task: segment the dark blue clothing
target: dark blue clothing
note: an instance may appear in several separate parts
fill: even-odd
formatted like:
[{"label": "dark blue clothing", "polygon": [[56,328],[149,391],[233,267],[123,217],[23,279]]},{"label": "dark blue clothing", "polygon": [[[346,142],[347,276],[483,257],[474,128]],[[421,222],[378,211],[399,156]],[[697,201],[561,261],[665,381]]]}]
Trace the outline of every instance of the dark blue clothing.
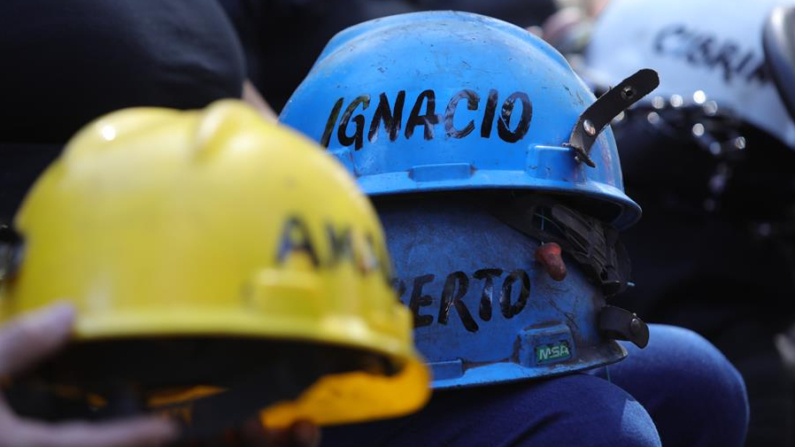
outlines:
[{"label": "dark blue clothing", "polygon": [[324,431],[324,446],[595,446],[615,447],[634,446],[699,447],[703,446],[738,447],[743,445],[749,416],[744,383],[735,369],[712,345],[693,332],[669,326],[652,325],[650,344],[644,351],[627,345],[630,354],[626,360],[609,368],[610,383],[604,368],[590,374],[584,373],[549,379],[447,391],[435,393],[428,406],[419,413],[395,420],[329,428]]},{"label": "dark blue clothing", "polygon": [[[649,346],[642,350],[628,343],[622,343],[629,353],[626,359],[608,368],[613,383],[626,391],[639,401],[650,413],[665,446],[716,446],[727,447],[744,445],[749,419],[749,407],[744,381],[737,370],[716,347],[695,332],[678,327],[663,325],[650,325],[651,335]],[[596,372],[601,377],[607,377],[603,368]]]},{"label": "dark blue clothing", "polygon": [[324,429],[322,446],[379,446],[388,447],[427,446],[480,446],[489,447],[526,446],[601,446],[605,447],[628,446],[661,446],[654,424],[645,409],[631,396],[616,386],[595,376],[584,374],[574,374],[558,378],[493,386],[451,390],[435,393],[429,405],[417,414],[396,420]]},{"label": "dark blue clothing", "polygon": [[[632,258],[632,276],[636,286],[617,296],[611,302],[618,306],[631,309],[650,322],[671,324],[696,331],[716,346],[736,367],[746,381],[752,417],[747,441],[748,447],[792,447],[795,433],[795,386],[774,343],[775,336],[786,329],[795,319],[795,259],[790,252],[795,245],[776,237],[764,238],[751,234],[747,221],[716,216],[696,217],[661,206],[649,192],[660,194],[667,192],[649,189],[630,192],[630,196],[643,206],[643,219],[634,227],[622,233],[621,237]],[[776,205],[781,211],[788,208],[781,203],[766,196],[765,205]],[[650,165],[665,166],[652,156],[649,160]],[[685,188],[687,184],[677,180],[669,184]],[[748,207],[748,211],[758,211],[756,207]],[[622,165],[627,161],[622,151]],[[639,176],[646,174],[645,170],[634,175]],[[637,151],[645,153],[645,146]],[[645,141],[653,142],[650,135]],[[685,162],[679,166],[690,166]]]}]

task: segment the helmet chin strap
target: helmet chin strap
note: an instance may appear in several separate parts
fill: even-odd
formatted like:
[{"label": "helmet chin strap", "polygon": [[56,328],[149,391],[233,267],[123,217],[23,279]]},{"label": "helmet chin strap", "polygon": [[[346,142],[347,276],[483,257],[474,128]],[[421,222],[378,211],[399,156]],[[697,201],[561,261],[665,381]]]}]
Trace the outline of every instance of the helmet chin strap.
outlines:
[{"label": "helmet chin strap", "polygon": [[650,69],[642,69],[624,80],[615,87],[609,90],[601,96],[582,113],[578,119],[570,136],[569,142],[565,144],[574,150],[576,160],[587,165],[592,168],[596,166],[589,156],[591,148],[598,136],[610,122],[629,107],[654,90],[659,84],[659,78],[656,72]]}]

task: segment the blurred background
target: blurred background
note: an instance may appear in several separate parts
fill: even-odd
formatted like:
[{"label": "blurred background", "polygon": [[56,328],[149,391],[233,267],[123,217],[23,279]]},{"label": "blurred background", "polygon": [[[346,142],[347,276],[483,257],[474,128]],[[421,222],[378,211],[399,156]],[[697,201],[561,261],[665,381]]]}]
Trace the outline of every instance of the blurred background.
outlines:
[{"label": "blurred background", "polygon": [[[614,124],[628,194],[644,208],[644,219],[622,236],[633,261],[634,287],[615,300],[636,312],[647,322],[679,325],[697,331],[715,344],[738,368],[746,380],[752,410],[748,446],[795,446],[795,331],[790,327],[795,321],[795,150],[790,140],[753,119],[755,115],[772,113],[746,92],[714,101],[693,93],[708,91],[712,85],[689,85],[680,93],[654,95]],[[129,18],[153,9],[146,1],[102,2],[98,0],[74,0],[69,6],[92,12],[74,15],[76,21],[64,29],[63,48],[83,48],[77,52],[65,52],[40,36],[58,31],[48,20],[58,14],[58,6],[44,8],[35,2],[8,0],[0,7],[0,51],[9,70],[0,71],[0,100],[4,101],[0,133],[7,144],[0,147],[7,160],[14,160],[16,144],[41,145],[33,155],[13,161],[18,170],[1,174],[5,190],[0,192],[0,221],[12,217],[24,189],[61,148],[69,135],[94,118],[123,106],[158,105],[164,100],[145,96],[133,88],[140,83],[163,85],[170,107],[199,108],[217,98],[241,95],[243,80],[248,80],[277,114],[307,73],[329,39],[344,28],[374,18],[414,11],[447,9],[473,12],[502,19],[543,37],[565,55],[597,93],[611,86],[591,76],[595,65],[611,63],[596,59],[589,49],[601,16],[615,6],[604,0],[219,0],[209,6],[201,2],[170,1],[159,20],[189,20],[205,30],[214,25],[202,15],[225,15],[234,26],[236,36],[219,33],[210,45],[216,47],[214,60],[193,61],[184,49],[201,43],[184,29],[174,35],[158,35],[159,27],[152,25],[152,42],[165,42],[164,60],[185,53],[184,63],[201,73],[202,64],[227,66],[224,80],[195,77],[199,83],[154,72],[131,79],[129,74],[142,65],[133,52],[120,56],[102,52],[102,39],[79,40],[81,22],[103,22],[102,9],[121,8]],[[740,45],[749,42],[761,59],[763,24],[739,25],[729,16],[721,23],[721,1],[670,0],[666,5],[666,16],[691,22],[705,16],[699,4],[711,11],[709,24],[719,23]],[[633,38],[622,31],[644,26],[643,8],[636,16],[614,18],[615,41],[598,54],[609,54],[611,49],[633,52]],[[773,92],[772,73],[763,67],[757,75]],[[129,24],[104,21],[100,28],[117,32]],[[789,126],[793,120],[782,107],[774,118]],[[221,42],[240,41],[243,54],[232,52]],[[42,115],[52,117],[53,128],[37,126]],[[652,50],[636,45],[639,62]],[[61,79],[53,80],[53,71],[69,68]],[[99,61],[114,61],[104,72]],[[751,62],[736,61],[738,71]],[[715,55],[710,66],[721,63]],[[704,39],[692,45],[707,45]],[[738,28],[747,34],[737,37]]]}]

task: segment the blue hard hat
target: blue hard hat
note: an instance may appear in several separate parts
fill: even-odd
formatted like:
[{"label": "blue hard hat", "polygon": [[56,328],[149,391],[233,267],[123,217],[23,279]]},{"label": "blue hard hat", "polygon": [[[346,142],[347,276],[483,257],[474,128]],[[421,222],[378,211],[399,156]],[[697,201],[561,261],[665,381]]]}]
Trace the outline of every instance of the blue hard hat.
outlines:
[{"label": "blue hard hat", "polygon": [[645,347],[649,330],[635,314],[607,305],[604,299],[627,286],[629,263],[614,225],[627,226],[639,218],[640,208],[624,194],[619,160],[611,130],[602,131],[618,111],[648,90],[647,73],[597,100],[556,51],[524,30],[500,21],[468,13],[428,12],[395,16],[363,23],[338,34],[327,46],[310,73],[286,105],[279,119],[325,145],[357,178],[361,187],[373,198],[386,230],[387,242],[394,258],[397,293],[414,314],[416,344],[434,371],[434,388],[469,386],[556,375],[601,366],[620,360],[626,353],[613,339],[627,339]]},{"label": "blue hard hat", "polygon": [[376,201],[397,273],[396,288],[402,302],[410,308],[415,318],[415,342],[432,369],[434,389],[478,385],[558,375],[605,365],[621,360],[627,354],[623,348],[600,332],[599,315],[605,304],[605,294],[591,283],[586,274],[566,255],[567,275],[564,281],[555,281],[534,258],[540,244],[537,239],[515,230],[490,208],[496,198],[488,196],[468,197],[444,195],[439,197],[429,196]]},{"label": "blue hard hat", "polygon": [[501,21],[469,13],[451,12],[421,12],[368,21],[340,32],[330,41],[308,75],[283,109],[280,120],[323,144],[357,176],[360,186],[370,195],[469,189],[525,189],[599,199],[598,212],[619,227],[629,226],[640,217],[640,207],[623,192],[621,169],[613,135],[609,128],[596,136],[591,152],[595,168],[579,163],[566,145],[580,115],[596,98],[556,50],[525,30]]}]

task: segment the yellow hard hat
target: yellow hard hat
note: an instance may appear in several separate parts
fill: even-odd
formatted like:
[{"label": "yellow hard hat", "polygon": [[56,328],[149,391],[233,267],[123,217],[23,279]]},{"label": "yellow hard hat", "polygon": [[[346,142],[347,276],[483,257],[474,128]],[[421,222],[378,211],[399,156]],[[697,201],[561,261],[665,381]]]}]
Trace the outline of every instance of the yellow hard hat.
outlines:
[{"label": "yellow hard hat", "polygon": [[[182,340],[239,341],[237,348],[213,350],[213,364],[201,363],[201,352],[180,363],[189,372],[172,380],[149,380],[150,404],[165,386],[234,388],[235,380],[202,373],[208,368],[217,372],[228,361],[224,356],[242,350],[246,365],[267,368],[279,363],[284,367],[318,371],[292,400],[270,402],[263,418],[269,426],[283,426],[303,417],[325,425],[404,415],[420,408],[429,397],[428,374],[413,348],[411,315],[396,298],[391,286],[392,272],[382,230],[372,207],[342,166],[304,137],[278,125],[265,122],[254,111],[236,100],[216,101],[205,110],[186,112],[151,108],[131,109],[113,113],[88,125],[72,139],[61,157],[38,179],[14,221],[21,241],[0,271],[6,273],[0,291],[0,321],[63,299],[77,306],[75,355],[61,364],[83,363],[94,346],[107,347],[114,360],[94,358],[89,371],[113,374],[105,363],[124,364],[114,371],[134,369],[126,358],[149,348],[162,351],[142,361],[168,375],[180,375],[162,367],[172,359],[161,347]],[[260,383],[261,391],[280,387],[279,383]],[[277,382],[282,372],[266,377]],[[283,363],[290,355],[298,360]],[[253,376],[248,381],[266,381]]]}]

